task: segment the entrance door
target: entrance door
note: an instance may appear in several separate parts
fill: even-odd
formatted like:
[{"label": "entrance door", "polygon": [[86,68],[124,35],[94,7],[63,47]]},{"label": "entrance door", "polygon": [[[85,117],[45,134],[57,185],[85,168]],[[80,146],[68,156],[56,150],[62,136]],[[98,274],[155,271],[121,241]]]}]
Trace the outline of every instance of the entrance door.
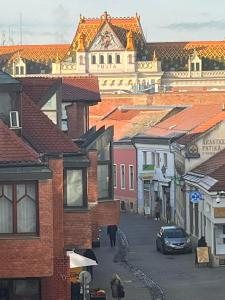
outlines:
[{"label": "entrance door", "polygon": [[9,300],[9,294],[8,289],[0,288],[0,300]]}]

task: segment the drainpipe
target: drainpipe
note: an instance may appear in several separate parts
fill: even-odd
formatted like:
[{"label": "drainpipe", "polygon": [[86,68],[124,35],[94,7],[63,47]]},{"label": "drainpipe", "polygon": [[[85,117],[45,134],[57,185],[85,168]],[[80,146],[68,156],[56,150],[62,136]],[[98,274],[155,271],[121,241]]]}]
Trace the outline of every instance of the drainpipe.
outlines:
[{"label": "drainpipe", "polygon": [[136,192],[137,200],[136,198],[137,208],[137,213],[139,212],[138,207],[139,209],[138,193],[138,157],[137,148],[135,144],[135,143],[131,137],[131,143],[133,146],[135,150],[136,156],[136,165],[135,163],[136,167],[136,175],[135,173],[136,181]]}]

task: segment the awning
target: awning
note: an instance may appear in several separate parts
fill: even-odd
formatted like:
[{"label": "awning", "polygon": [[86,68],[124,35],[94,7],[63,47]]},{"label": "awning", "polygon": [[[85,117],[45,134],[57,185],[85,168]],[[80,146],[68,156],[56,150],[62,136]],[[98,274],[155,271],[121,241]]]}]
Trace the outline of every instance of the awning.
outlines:
[{"label": "awning", "polygon": [[91,266],[98,265],[95,260],[93,260],[78,254],[72,251],[67,251],[67,256],[71,257],[70,258],[70,268],[83,267],[87,266]]}]

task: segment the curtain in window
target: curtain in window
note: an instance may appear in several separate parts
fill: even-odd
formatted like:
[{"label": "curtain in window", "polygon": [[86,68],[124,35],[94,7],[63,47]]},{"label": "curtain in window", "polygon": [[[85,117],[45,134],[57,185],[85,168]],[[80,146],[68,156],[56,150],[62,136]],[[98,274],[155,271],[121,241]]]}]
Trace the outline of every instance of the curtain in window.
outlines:
[{"label": "curtain in window", "polygon": [[0,185],[0,233],[12,233],[13,229],[13,218],[12,211],[13,207],[12,196],[12,185]]},{"label": "curtain in window", "polygon": [[20,233],[36,232],[36,189],[35,184],[26,184],[28,185],[20,184],[22,185],[17,185],[16,189],[17,193],[17,232]]},{"label": "curtain in window", "polygon": [[98,188],[99,198],[105,198],[109,197],[109,166],[107,165],[98,165],[97,174],[98,172]]},{"label": "curtain in window", "polygon": [[67,194],[67,206],[83,206],[83,191],[82,174],[82,170],[67,170],[67,188],[66,186]]}]

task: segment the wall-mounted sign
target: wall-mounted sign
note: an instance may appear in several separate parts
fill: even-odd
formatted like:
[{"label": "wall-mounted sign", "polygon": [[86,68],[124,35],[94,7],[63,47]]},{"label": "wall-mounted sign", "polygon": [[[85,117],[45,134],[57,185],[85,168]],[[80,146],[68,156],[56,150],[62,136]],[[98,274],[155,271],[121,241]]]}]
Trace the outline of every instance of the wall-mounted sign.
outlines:
[{"label": "wall-mounted sign", "polygon": [[186,157],[189,158],[199,158],[200,156],[198,149],[198,146],[195,144],[189,144],[188,146],[187,144],[186,153]]},{"label": "wall-mounted sign", "polygon": [[207,154],[212,155],[210,154],[215,154],[225,148],[225,139],[221,138],[222,139],[216,138],[218,139],[204,139],[202,145],[202,149],[201,149],[203,154]]},{"label": "wall-mounted sign", "polygon": [[202,201],[202,194],[200,192],[196,191],[192,191],[191,193],[190,191],[190,201],[193,203],[199,203],[200,201],[201,199]]}]

